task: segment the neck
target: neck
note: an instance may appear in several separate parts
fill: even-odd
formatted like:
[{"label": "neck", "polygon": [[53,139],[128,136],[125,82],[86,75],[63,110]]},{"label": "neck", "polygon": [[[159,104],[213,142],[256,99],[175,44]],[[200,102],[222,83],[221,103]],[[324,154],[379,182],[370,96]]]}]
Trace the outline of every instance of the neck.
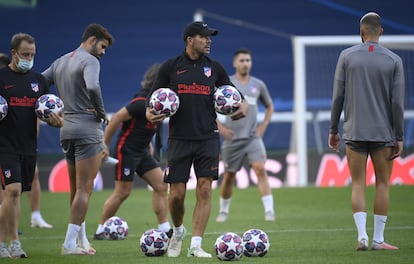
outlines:
[{"label": "neck", "polygon": [[235,73],[237,74],[235,76],[238,81],[242,83],[247,83],[249,81],[250,77],[250,75],[249,74],[245,74],[243,75],[239,73]]}]

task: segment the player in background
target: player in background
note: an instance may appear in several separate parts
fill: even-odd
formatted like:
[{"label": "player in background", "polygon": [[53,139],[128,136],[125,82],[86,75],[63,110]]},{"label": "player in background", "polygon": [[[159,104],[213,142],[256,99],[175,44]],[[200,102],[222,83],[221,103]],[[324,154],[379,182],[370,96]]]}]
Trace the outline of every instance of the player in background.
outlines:
[{"label": "player in background", "polygon": [[[32,187],[30,192],[26,192],[29,198],[31,210],[31,226],[34,227],[48,228],[52,228],[53,226],[47,223],[43,218],[40,211],[40,202],[41,188],[39,179],[38,168],[36,164],[35,170],[34,179],[33,177]],[[0,53],[0,69],[6,67],[10,64],[10,60],[7,54],[3,53]],[[0,206],[3,199],[3,191],[0,187]],[[17,233],[21,234],[20,229]]]},{"label": "player in background", "polygon": [[[270,121],[274,110],[272,99],[269,94],[266,84],[261,80],[250,75],[252,64],[251,51],[245,48],[241,48],[235,51],[233,59],[233,66],[235,69],[235,74],[230,77],[231,82],[235,85],[237,89],[243,93],[245,98],[249,105],[249,110],[245,118],[241,120],[236,120],[226,117],[223,125],[217,118],[217,122],[220,133],[223,137],[222,150],[222,158],[224,162],[225,170],[221,186],[221,193],[219,214],[216,219],[217,222],[225,222],[228,217],[230,207],[232,192],[235,180],[236,173],[240,170],[243,164],[243,161],[246,157],[258,180],[258,187],[264,209],[266,221],[275,221],[274,202],[272,192],[267,173],[265,169],[265,163],[267,158],[266,151],[263,141],[263,136]],[[257,119],[259,101],[265,106],[265,114],[264,119],[259,125]]]},{"label": "player in background", "polygon": [[[41,74],[31,70],[33,66],[36,51],[35,40],[31,35],[24,33],[16,33],[12,38],[10,43],[12,59],[8,66],[0,69],[0,94],[8,101],[8,114],[0,123],[0,172],[1,184],[4,189],[2,205],[0,209],[0,258],[28,258],[18,237],[18,228],[21,212],[21,192],[31,191],[37,156],[37,136],[39,121],[34,110],[36,101],[40,96],[49,92],[48,84]],[[48,124],[58,127],[63,126],[63,118],[53,114]]]},{"label": "player in background", "polygon": [[367,220],[365,189],[366,185],[366,168],[368,156],[370,156],[374,167],[376,192],[374,204],[374,229],[372,245],[372,250],[397,250],[397,247],[384,242],[384,231],[387,219],[389,204],[389,187],[394,159],[401,155],[403,148],[404,121],[403,117],[404,107],[404,93],[405,85],[403,63],[399,56],[379,44],[379,39],[383,32],[380,15],[370,11],[360,19],[360,34],[363,44],[356,45],[342,51],[338,59],[334,80],[332,108],[328,144],[334,151],[339,151],[340,139],[338,128],[341,112],[344,111],[343,136],[348,164],[352,179],[352,194],[351,198],[353,215],[358,234],[358,243],[356,249],[364,251],[368,249],[368,236],[366,230],[366,218]]},{"label": "player in background", "polygon": [[[197,179],[196,190],[196,201],[192,221],[193,225],[192,236],[187,256],[194,257],[211,258],[212,254],[205,252],[202,248],[202,239],[211,211],[211,199],[212,181],[218,179],[218,171],[220,144],[218,129],[215,121],[217,117],[213,102],[213,95],[216,87],[223,85],[232,85],[227,73],[220,63],[212,60],[208,57],[212,43],[211,36],[217,35],[218,31],[208,27],[204,22],[193,22],[186,26],[183,33],[183,39],[185,43],[185,50],[182,54],[163,63],[152,91],[161,87],[168,87],[178,94],[180,101],[179,110],[169,119],[169,134],[167,156],[167,167],[165,171],[164,181],[170,184],[169,203],[169,208],[174,227],[167,253],[168,257],[178,257],[181,252],[181,247],[186,231],[183,224],[185,205],[186,188],[190,175],[190,169],[193,164]],[[148,106],[147,111],[147,119],[153,123],[162,122],[165,118],[165,114],[156,115]],[[243,102],[238,111],[233,114],[231,118],[238,119],[244,117],[247,111],[248,104]]]},{"label": "player in background", "polygon": [[55,84],[59,96],[65,104],[64,113],[65,124],[60,131],[60,143],[67,162],[70,184],[70,217],[65,239],[61,251],[61,255],[74,255],[95,254],[96,250],[91,245],[86,237],[85,218],[93,188],[93,182],[99,170],[103,159],[108,157],[109,151],[103,140],[103,128],[102,124],[108,121],[104,107],[99,79],[100,69],[99,59],[104,55],[106,50],[113,42],[113,37],[106,28],[99,24],[90,24],[85,29],[82,37],[80,46],[76,49],[55,60],[49,68],[42,73],[48,81]]},{"label": "player in background", "polygon": [[99,225],[94,236],[95,239],[101,240],[105,239],[103,223],[109,218],[115,215],[121,205],[129,196],[133,187],[133,181],[135,173],[147,182],[153,188],[153,196],[152,201],[153,207],[158,223],[158,229],[164,232],[168,233],[172,232],[168,219],[168,209],[167,194],[168,186],[163,180],[163,172],[152,155],[150,148],[151,141],[156,131],[156,126],[148,121],[145,116],[146,108],[146,98],[156,78],[160,65],[155,64],[148,68],[141,83],[141,89],[134,97],[127,106],[123,107],[113,115],[105,130],[104,138],[105,144],[109,147],[112,138],[119,126],[121,131],[118,135],[116,147],[116,155],[119,161],[115,168],[115,188],[113,192],[104,203],[103,209]]}]

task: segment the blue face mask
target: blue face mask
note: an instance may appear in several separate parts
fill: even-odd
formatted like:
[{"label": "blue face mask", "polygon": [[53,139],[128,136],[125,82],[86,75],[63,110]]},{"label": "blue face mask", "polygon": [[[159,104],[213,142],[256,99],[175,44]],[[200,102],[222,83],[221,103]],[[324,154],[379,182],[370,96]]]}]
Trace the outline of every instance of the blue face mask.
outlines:
[{"label": "blue face mask", "polygon": [[26,72],[30,70],[33,66],[34,62],[34,58],[33,60],[28,60],[19,58],[19,61],[17,65],[17,69],[22,72]]}]

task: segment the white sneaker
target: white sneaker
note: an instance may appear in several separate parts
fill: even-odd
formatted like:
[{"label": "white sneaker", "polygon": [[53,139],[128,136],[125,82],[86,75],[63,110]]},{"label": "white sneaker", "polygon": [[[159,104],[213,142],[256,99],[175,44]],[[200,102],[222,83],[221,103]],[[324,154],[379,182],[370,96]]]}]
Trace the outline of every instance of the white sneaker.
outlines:
[{"label": "white sneaker", "polygon": [[226,221],[228,217],[228,213],[224,212],[220,212],[217,217],[216,220],[216,222],[224,222]]},{"label": "white sneaker", "polygon": [[53,226],[45,221],[43,218],[32,218],[31,221],[31,227],[33,228],[37,227],[42,228],[49,228],[47,229],[53,228]]},{"label": "white sneaker", "polygon": [[184,238],[186,233],[186,229],[184,228],[182,233],[180,234],[175,233],[177,232],[173,232],[173,234],[169,242],[167,253],[167,256],[170,257],[178,257],[180,254],[181,250],[182,242]]},{"label": "white sneaker", "polygon": [[11,258],[11,257],[8,247],[6,243],[0,243],[0,258]]},{"label": "white sneaker", "polygon": [[61,250],[61,255],[87,255],[89,254],[87,250],[84,249],[77,246],[78,247],[72,248],[66,248],[63,244]]},{"label": "white sneaker", "polygon": [[276,219],[274,212],[269,211],[265,213],[265,221],[275,221],[275,217]]},{"label": "white sneaker", "polygon": [[82,248],[87,251],[89,255],[94,255],[96,254],[96,250],[94,249],[90,243],[86,243],[88,244],[80,244],[79,247]]},{"label": "white sneaker", "polygon": [[206,252],[201,248],[194,247],[190,249],[188,249],[187,257],[191,257],[206,258],[212,258],[212,256],[211,254]]},{"label": "white sneaker", "polygon": [[23,249],[21,244],[20,241],[16,240],[14,241],[13,241],[9,247],[9,251],[12,258],[27,258],[27,255]]}]

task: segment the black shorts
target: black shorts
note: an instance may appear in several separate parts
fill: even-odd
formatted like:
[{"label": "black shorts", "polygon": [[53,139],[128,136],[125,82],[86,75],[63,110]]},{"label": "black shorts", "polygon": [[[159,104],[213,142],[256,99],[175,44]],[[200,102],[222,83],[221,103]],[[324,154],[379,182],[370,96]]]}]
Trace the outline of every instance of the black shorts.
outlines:
[{"label": "black shorts", "polygon": [[0,177],[3,190],[5,186],[12,183],[22,183],[22,192],[27,191],[31,191],[32,183],[34,175],[36,163],[37,155],[28,155],[10,154],[0,153]]},{"label": "black shorts", "polygon": [[120,156],[118,156],[119,161],[115,167],[115,180],[120,181],[133,181],[133,179],[135,172],[141,177],[147,172],[158,167],[159,167],[157,163],[153,157],[148,152],[143,155],[138,156],[134,155],[123,154]]},{"label": "black shorts", "polygon": [[345,140],[345,144],[350,147],[353,151],[361,153],[369,153],[377,151],[382,149],[386,147],[393,147],[395,146],[395,142],[383,142],[363,141],[353,141]]},{"label": "black shorts", "polygon": [[190,175],[190,170],[192,165],[194,166],[194,170],[197,178],[202,177],[212,177],[214,181],[218,179],[218,170],[220,146],[219,138],[213,138],[205,140],[183,140],[169,139],[168,143],[167,158],[167,167],[165,171],[164,180],[167,183],[184,183],[188,182]]}]

